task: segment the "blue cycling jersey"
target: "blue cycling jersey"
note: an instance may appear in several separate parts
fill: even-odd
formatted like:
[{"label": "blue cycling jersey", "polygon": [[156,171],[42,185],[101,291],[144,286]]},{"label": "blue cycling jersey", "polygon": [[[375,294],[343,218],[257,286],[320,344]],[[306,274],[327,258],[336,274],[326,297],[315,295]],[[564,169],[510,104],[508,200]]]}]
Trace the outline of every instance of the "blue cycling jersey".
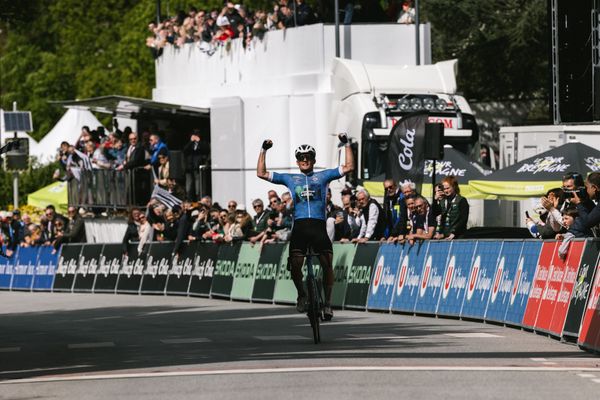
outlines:
[{"label": "blue cycling jersey", "polygon": [[329,169],[317,172],[312,172],[308,174],[299,173],[293,174],[272,172],[270,178],[271,183],[286,185],[292,196],[294,204],[294,220],[310,218],[317,219],[326,220],[326,195],[329,182],[343,177],[342,167],[333,169]]}]

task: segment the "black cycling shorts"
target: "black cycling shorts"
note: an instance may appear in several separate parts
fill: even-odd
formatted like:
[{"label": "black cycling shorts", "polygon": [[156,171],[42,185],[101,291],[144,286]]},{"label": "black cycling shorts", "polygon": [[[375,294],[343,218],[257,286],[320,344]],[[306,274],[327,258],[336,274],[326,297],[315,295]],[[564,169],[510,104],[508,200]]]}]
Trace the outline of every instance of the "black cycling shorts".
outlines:
[{"label": "black cycling shorts", "polygon": [[290,255],[305,255],[310,246],[317,254],[333,253],[332,244],[326,231],[326,221],[318,219],[313,219],[309,218],[305,219],[295,220],[293,225],[290,242]]}]

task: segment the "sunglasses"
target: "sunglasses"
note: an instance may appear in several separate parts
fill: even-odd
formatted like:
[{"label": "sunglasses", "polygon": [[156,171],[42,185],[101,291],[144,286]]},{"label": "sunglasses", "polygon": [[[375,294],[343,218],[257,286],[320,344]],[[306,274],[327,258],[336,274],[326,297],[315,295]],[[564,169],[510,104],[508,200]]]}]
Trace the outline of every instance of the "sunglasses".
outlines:
[{"label": "sunglasses", "polygon": [[297,154],[296,159],[298,161],[315,161],[315,159],[313,155],[309,153],[308,153]]}]

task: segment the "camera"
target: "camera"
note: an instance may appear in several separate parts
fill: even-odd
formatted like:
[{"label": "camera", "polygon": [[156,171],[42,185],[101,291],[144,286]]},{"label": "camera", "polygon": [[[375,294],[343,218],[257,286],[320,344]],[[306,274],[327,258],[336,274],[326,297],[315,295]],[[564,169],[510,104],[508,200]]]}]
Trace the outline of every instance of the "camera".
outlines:
[{"label": "camera", "polygon": [[587,198],[587,191],[585,187],[578,187],[578,188],[571,190],[564,190],[564,197],[565,199],[569,199],[573,198],[575,193],[580,199],[584,199]]}]

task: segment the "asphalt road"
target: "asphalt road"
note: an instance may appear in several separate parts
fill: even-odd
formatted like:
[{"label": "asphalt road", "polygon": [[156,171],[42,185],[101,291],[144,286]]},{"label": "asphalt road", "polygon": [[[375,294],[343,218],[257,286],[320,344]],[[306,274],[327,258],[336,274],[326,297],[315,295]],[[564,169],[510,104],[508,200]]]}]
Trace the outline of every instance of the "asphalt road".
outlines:
[{"label": "asphalt road", "polygon": [[354,311],[337,311],[333,321],[322,326],[322,343],[314,346],[307,319],[291,307],[179,297],[0,292],[0,399],[199,399],[280,399],[306,397],[313,399],[379,398],[434,399],[597,399],[600,391],[600,358],[580,350],[575,346],[524,331],[494,325],[463,321]]}]

